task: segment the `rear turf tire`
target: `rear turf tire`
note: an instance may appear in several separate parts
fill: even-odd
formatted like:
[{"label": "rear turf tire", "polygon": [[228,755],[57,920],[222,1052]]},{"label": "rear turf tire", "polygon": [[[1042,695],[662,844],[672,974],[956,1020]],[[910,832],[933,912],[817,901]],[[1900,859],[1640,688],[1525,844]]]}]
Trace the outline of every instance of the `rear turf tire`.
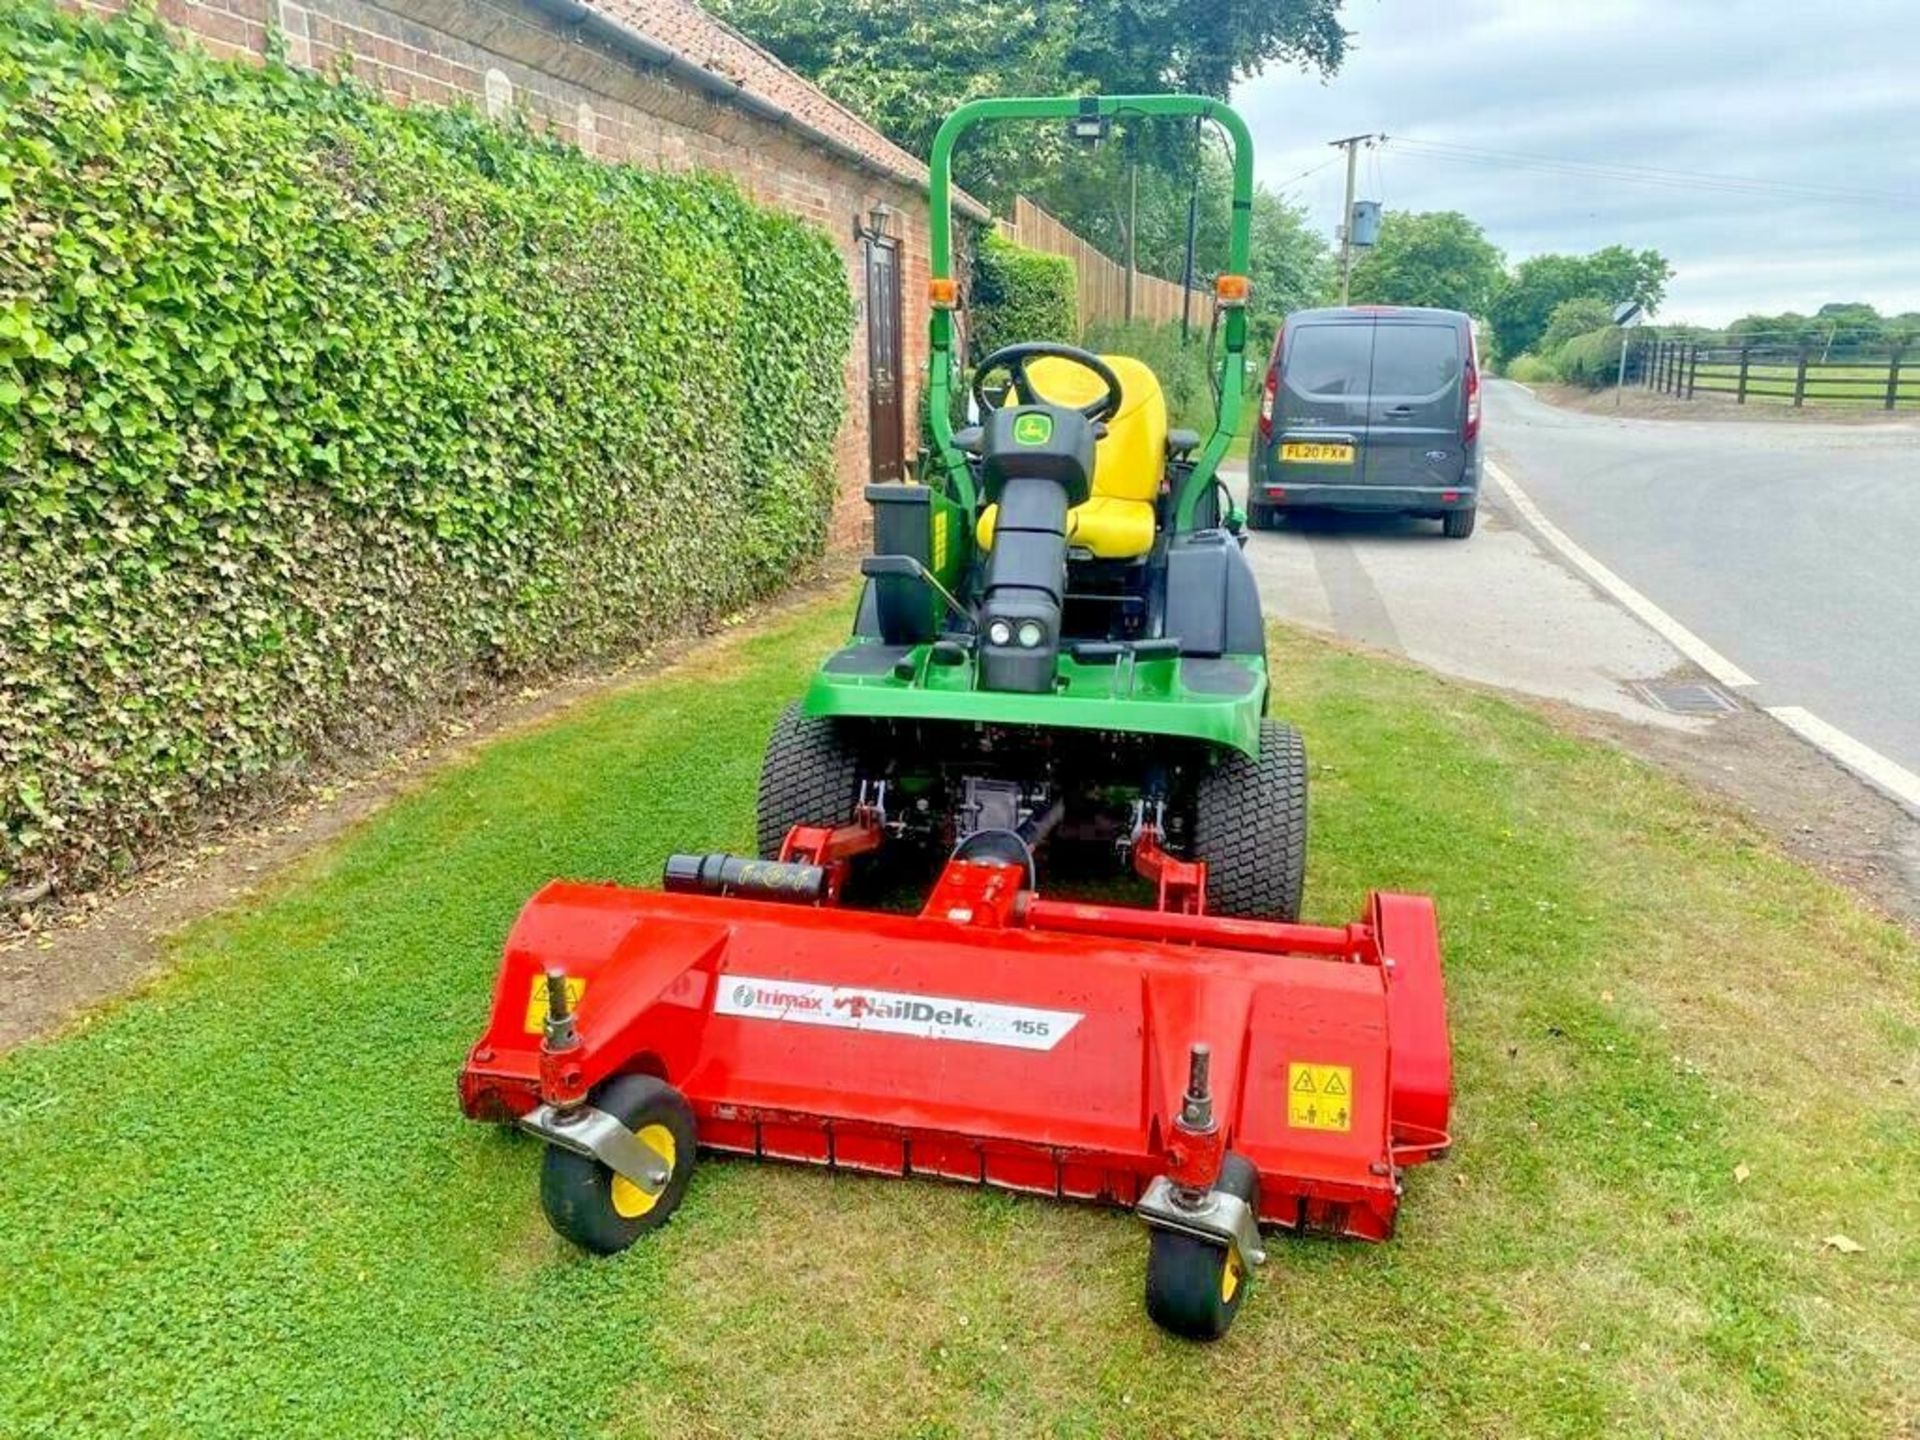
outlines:
[{"label": "rear turf tire", "polygon": [[[1177,1232],[1152,1229],[1146,1279],[1146,1309],[1158,1326],[1185,1339],[1208,1341],[1220,1339],[1232,1324],[1252,1284],[1252,1273],[1224,1247]],[[1236,1195],[1258,1212],[1258,1174],[1250,1160],[1231,1152],[1224,1159],[1215,1189]]]},{"label": "rear turf tire", "polygon": [[1445,512],[1441,517],[1444,537],[1451,539],[1460,540],[1469,537],[1474,531],[1477,518],[1477,506]]},{"label": "rear turf tire", "polygon": [[1307,765],[1304,743],[1294,727],[1270,719],[1262,720],[1258,758],[1231,751],[1201,780],[1194,807],[1193,856],[1208,863],[1208,910],[1231,917],[1289,921],[1298,919],[1304,883],[1307,836]]},{"label": "rear turf tire", "polygon": [[777,858],[788,831],[796,824],[835,826],[852,820],[859,800],[858,761],[840,726],[830,718],[805,715],[797,703],[788,706],[778,718],[765,752],[759,784],[757,808],[757,842],[761,858]]}]

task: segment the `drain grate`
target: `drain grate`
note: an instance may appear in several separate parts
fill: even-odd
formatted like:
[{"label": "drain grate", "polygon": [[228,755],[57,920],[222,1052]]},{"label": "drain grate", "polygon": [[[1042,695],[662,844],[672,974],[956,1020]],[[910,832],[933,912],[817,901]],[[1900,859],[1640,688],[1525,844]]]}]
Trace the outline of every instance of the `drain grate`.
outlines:
[{"label": "drain grate", "polygon": [[1676,715],[1708,718],[1734,713],[1741,707],[1738,701],[1716,685],[1707,682],[1677,681],[1673,682],[1636,682],[1629,687],[1650,706]]}]

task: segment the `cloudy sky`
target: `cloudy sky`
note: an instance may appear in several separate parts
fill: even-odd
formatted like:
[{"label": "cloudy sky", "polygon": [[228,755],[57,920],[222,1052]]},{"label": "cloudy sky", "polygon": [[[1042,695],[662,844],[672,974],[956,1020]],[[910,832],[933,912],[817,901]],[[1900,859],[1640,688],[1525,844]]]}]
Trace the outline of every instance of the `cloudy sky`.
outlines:
[{"label": "cloudy sky", "polygon": [[1233,100],[1254,129],[1260,178],[1304,205],[1329,234],[1339,217],[1344,168],[1324,142],[1353,133],[1385,131],[1389,143],[1361,156],[1359,195],[1400,210],[1461,209],[1513,260],[1544,251],[1583,252],[1611,243],[1660,249],[1677,270],[1661,317],[1717,324],[1751,311],[1812,310],[1828,300],[1866,300],[1886,312],[1920,309],[1920,0],[1855,0],[1828,5],[1751,0],[1345,0],[1344,21],[1353,34],[1348,61],[1331,81],[1277,69],[1241,85]]}]

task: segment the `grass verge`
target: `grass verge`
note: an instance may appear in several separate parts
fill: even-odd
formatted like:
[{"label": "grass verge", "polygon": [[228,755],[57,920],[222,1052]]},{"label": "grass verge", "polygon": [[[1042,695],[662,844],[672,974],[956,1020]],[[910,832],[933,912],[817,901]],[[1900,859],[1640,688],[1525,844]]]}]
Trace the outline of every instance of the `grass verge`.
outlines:
[{"label": "grass verge", "polygon": [[1884,1435],[1914,1421],[1920,1381],[1920,985],[1913,942],[1777,852],[1741,821],[1629,758],[1563,736],[1531,712],[1404,667],[1277,633],[1278,710],[1304,725],[1315,757],[1310,911],[1348,919],[1369,884],[1433,890],[1445,927],[1459,1090],[1457,1156],[1413,1176],[1398,1238],[1387,1246],[1282,1241],[1228,1342],[1196,1349],[1154,1333],[1138,1308],[1145,1238],[1129,1216],[921,1183],[887,1183],[742,1163],[708,1163],[669,1229],[612,1263],[570,1254],[539,1217],[534,1145],[458,1118],[451,1075],[482,1020],[500,939],[522,899],[552,874],[652,879],[668,849],[747,846],[757,756],[774,714],[844,627],[844,604],[815,605],[461,762],[258,897],[182,936],[171,976],[70,1034],[0,1060],[0,1429],[10,1434],[833,1435]]}]

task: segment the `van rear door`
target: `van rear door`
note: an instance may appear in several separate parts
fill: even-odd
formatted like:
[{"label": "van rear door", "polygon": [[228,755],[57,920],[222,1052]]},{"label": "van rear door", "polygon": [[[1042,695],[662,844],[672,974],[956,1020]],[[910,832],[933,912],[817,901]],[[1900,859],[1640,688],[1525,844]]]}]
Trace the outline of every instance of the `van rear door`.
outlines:
[{"label": "van rear door", "polygon": [[1365,483],[1372,485],[1447,489],[1461,485],[1468,459],[1463,436],[1465,416],[1462,380],[1465,338],[1456,323],[1440,318],[1382,316],[1374,328],[1366,435]]},{"label": "van rear door", "polygon": [[1362,484],[1366,465],[1365,444],[1375,327],[1372,316],[1345,316],[1287,326],[1268,475],[1271,484]]}]

